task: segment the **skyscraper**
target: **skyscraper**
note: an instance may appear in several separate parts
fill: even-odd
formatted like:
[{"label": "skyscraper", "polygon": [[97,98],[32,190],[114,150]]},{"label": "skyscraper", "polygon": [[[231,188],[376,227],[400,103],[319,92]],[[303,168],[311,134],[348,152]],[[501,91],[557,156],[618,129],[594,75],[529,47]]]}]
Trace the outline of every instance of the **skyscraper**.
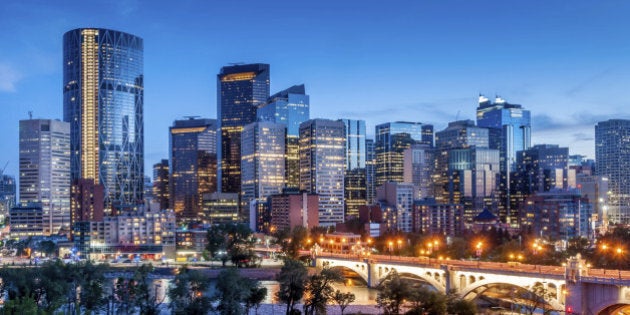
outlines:
[{"label": "skyscraper", "polygon": [[191,118],[183,120],[176,120],[170,130],[170,205],[175,212],[178,220],[195,220],[201,211],[203,194],[217,191],[217,158],[216,154],[217,148],[217,121],[213,119]]},{"label": "skyscraper", "polygon": [[596,175],[608,177],[608,186],[610,194],[608,209],[608,220],[614,223],[621,223],[626,224],[630,223],[630,171],[630,129],[630,120],[614,119],[600,122],[595,126],[595,144],[596,166]]},{"label": "skyscraper", "polygon": [[424,144],[412,144],[409,148],[405,149],[403,158],[404,162],[404,182],[413,183],[418,187],[418,194],[415,198],[420,199],[430,197],[434,197],[434,187],[432,177],[435,167],[435,150],[428,145]]},{"label": "skyscraper", "polygon": [[344,183],[345,195],[345,219],[358,218],[359,214],[359,206],[367,205],[366,160],[366,130],[365,121],[361,120],[341,119],[345,126],[346,150],[345,185]]},{"label": "skyscraper", "polygon": [[500,201],[500,219],[505,222],[516,222],[517,216],[511,214],[510,205],[511,181],[511,173],[516,170],[516,158],[517,152],[529,149],[531,146],[531,124],[530,111],[523,109],[521,105],[511,104],[497,96],[494,103],[484,96],[480,95],[477,110],[477,126],[482,127],[489,128],[490,143],[489,144],[491,149],[498,149],[500,153],[500,172],[501,174],[499,183],[501,196]]},{"label": "skyscraper", "polygon": [[345,147],[345,127],[343,122],[323,119],[312,119],[300,124],[299,150],[300,154],[300,189],[312,193],[319,194],[319,224],[323,226],[333,226],[337,223],[344,221],[344,180],[346,152]]},{"label": "skyscraper", "polygon": [[36,203],[41,205],[43,216],[43,235],[57,234],[62,230],[69,232],[71,219],[70,202],[70,124],[62,121],[45,119],[20,120],[20,137],[19,141],[20,153],[20,204]]},{"label": "skyscraper", "polygon": [[251,206],[250,211],[254,211],[250,217],[256,219],[257,225],[250,225],[259,228],[267,222],[264,204],[268,196],[281,193],[285,183],[285,139],[286,125],[272,122],[255,122],[245,126],[242,133],[241,156],[242,156],[241,173],[242,202]]},{"label": "skyscraper", "polygon": [[287,126],[286,141],[286,163],[285,167],[286,177],[286,186],[290,188],[299,188],[299,146],[298,142],[299,134],[299,127],[302,122],[307,121],[310,117],[309,95],[306,94],[304,85],[296,85],[279,92],[269,97],[268,101],[257,109],[257,116],[259,121],[268,121],[285,124]]},{"label": "skyscraper", "polygon": [[141,203],[143,199],[144,166],[143,149],[143,40],[136,36],[122,32],[104,29],[79,28],[65,33],[63,39],[63,89],[64,121],[70,122],[71,146],[71,177],[73,181],[80,178],[91,179],[104,186],[106,211],[110,213],[111,207],[120,208]]},{"label": "skyscraper", "polygon": [[447,128],[436,133],[436,168],[433,176],[436,200],[441,203],[464,204],[464,218],[470,223],[475,216],[483,211],[484,207],[491,207],[493,212],[496,212],[496,198],[498,187],[499,165],[499,150],[489,148],[489,129],[476,126],[473,120],[462,120],[449,123]]},{"label": "skyscraper", "polygon": [[416,122],[398,122],[393,122],[377,125],[375,129],[376,133],[375,145],[376,161],[376,185],[377,187],[389,181],[398,182],[403,182],[403,151],[415,143],[433,145],[433,125],[426,125]]},{"label": "skyscraper", "polygon": [[156,199],[156,201],[160,206],[159,210],[170,209],[170,188],[169,179],[170,175],[169,166],[169,160],[163,158],[160,162],[153,165],[153,194]]},{"label": "skyscraper", "polygon": [[245,125],[256,121],[256,112],[257,106],[263,103],[268,99],[270,92],[270,70],[268,64],[247,64],[245,65],[234,65],[223,67],[217,77],[217,84],[218,88],[217,95],[218,101],[217,114],[220,132],[218,149],[219,163],[219,191],[241,193],[241,133]]}]

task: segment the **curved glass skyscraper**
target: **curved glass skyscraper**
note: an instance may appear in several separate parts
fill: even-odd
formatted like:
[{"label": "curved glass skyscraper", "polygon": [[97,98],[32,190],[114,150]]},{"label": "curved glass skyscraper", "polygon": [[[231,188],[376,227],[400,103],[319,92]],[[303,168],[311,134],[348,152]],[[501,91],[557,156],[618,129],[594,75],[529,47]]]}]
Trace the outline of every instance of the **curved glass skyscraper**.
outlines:
[{"label": "curved glass skyscraper", "polygon": [[79,28],[65,33],[63,39],[63,89],[64,121],[71,123],[71,174],[73,181],[80,178],[91,179],[104,186],[106,212],[112,207],[123,208],[142,202],[143,194],[143,40],[137,36],[113,30],[101,29]]}]

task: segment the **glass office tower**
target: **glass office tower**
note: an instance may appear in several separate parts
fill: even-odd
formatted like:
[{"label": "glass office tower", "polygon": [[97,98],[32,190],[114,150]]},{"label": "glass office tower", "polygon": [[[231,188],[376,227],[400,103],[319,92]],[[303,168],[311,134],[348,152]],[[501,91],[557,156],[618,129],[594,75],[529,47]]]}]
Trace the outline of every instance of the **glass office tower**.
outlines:
[{"label": "glass office tower", "polygon": [[500,155],[500,182],[499,180],[501,198],[499,203],[501,221],[508,223],[512,221],[516,222],[517,215],[511,214],[511,188],[511,173],[517,170],[516,157],[517,152],[529,149],[531,146],[531,122],[530,111],[523,109],[521,105],[511,104],[498,96],[493,103],[486,96],[480,95],[477,110],[477,126],[482,127],[489,128],[490,132],[490,149],[499,149]]},{"label": "glass office tower", "polygon": [[185,220],[195,220],[201,211],[203,194],[217,191],[217,159],[216,155],[217,147],[217,121],[213,119],[202,119],[191,118],[184,120],[176,120],[170,130],[170,198],[171,208],[175,211],[178,221]]},{"label": "glass office tower", "polygon": [[298,143],[299,133],[299,127],[302,122],[309,120],[310,116],[310,108],[309,95],[306,95],[304,85],[296,85],[270,96],[268,101],[257,109],[257,116],[259,121],[267,121],[284,124],[287,128],[286,137],[286,161],[285,165],[286,179],[286,186],[289,188],[299,188],[299,147]]},{"label": "glass office tower", "polygon": [[608,177],[609,198],[608,213],[608,219],[613,223],[621,223],[626,224],[630,223],[630,171],[630,129],[630,120],[616,119],[612,119],[606,121],[598,122],[595,128],[596,175]]},{"label": "glass office tower", "polygon": [[376,164],[376,188],[388,181],[399,182],[403,182],[404,178],[403,163],[403,158],[404,150],[408,148],[413,144],[422,144],[433,145],[433,126],[415,122],[402,122],[400,121],[381,124],[376,126],[375,131],[376,137],[375,142]]},{"label": "glass office tower", "polygon": [[364,120],[341,119],[345,126],[346,150],[345,185],[344,183],[345,194],[345,220],[358,218],[359,214],[359,207],[367,204],[366,144],[366,126]]},{"label": "glass office tower", "polygon": [[43,212],[43,235],[55,235],[62,231],[69,232],[71,215],[70,210],[70,138],[70,124],[59,120],[41,119],[20,120],[19,132],[20,190],[20,204],[35,203],[40,204]]},{"label": "glass office tower", "polygon": [[110,212],[112,207],[121,208],[143,202],[144,176],[143,137],[143,39],[127,33],[105,29],[80,28],[65,33],[63,39],[63,88],[64,120],[70,123],[71,145],[71,176],[73,181],[81,178],[90,179],[104,186],[106,211]]},{"label": "glass office tower", "polygon": [[217,116],[220,130],[218,150],[219,162],[219,191],[241,193],[241,133],[245,125],[256,121],[256,112],[257,106],[267,101],[270,93],[270,70],[268,64],[242,64],[223,67],[217,77],[217,105]]}]

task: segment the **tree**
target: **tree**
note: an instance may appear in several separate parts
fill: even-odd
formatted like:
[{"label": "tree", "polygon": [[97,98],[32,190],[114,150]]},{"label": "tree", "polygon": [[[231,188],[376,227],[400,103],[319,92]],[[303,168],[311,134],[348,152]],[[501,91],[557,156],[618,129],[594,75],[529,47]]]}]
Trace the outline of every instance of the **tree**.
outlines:
[{"label": "tree", "polygon": [[307,296],[304,302],[304,312],[306,315],[321,314],[325,314],[328,302],[333,298],[334,292],[332,285],[334,282],[343,280],[342,276],[340,272],[329,268],[325,268],[318,274],[314,274],[308,278],[305,290],[307,294]]},{"label": "tree", "polygon": [[148,278],[150,274],[154,269],[151,264],[144,264],[137,268],[130,283],[133,287],[131,291],[134,291],[132,304],[140,309],[140,314],[145,315],[155,315],[159,314],[159,307],[162,301],[158,301],[157,296],[157,289],[153,295],[151,289],[152,280]]},{"label": "tree", "polygon": [[465,300],[454,295],[450,295],[447,301],[447,314],[468,315],[475,315],[477,312],[477,308],[475,303],[471,301]]},{"label": "tree", "polygon": [[277,298],[281,301],[287,304],[286,314],[291,314],[294,310],[295,304],[303,297],[305,289],[305,284],[308,276],[306,267],[299,261],[290,259],[286,259],[282,268],[277,277],[277,281],[279,282],[279,290],[277,293]]},{"label": "tree", "polygon": [[349,292],[344,293],[339,290],[338,290],[333,294],[333,299],[335,303],[339,305],[341,313],[341,315],[343,315],[345,310],[349,305],[355,301],[356,297],[353,293]]},{"label": "tree", "polygon": [[257,286],[251,287],[249,295],[246,300],[246,308],[247,314],[249,314],[249,310],[252,307],[256,308],[255,309],[255,313],[258,314],[258,309],[260,305],[264,300],[267,295],[267,288],[263,287]]},{"label": "tree", "polygon": [[408,281],[406,281],[400,277],[396,270],[392,270],[381,282],[378,286],[377,302],[378,307],[383,309],[385,314],[399,314],[405,299],[409,298],[411,294],[411,289]]},{"label": "tree", "polygon": [[446,297],[443,293],[435,292],[430,290],[424,286],[420,286],[412,289],[409,293],[409,299],[411,303],[411,310],[405,314],[417,314],[419,315],[427,313],[430,314],[445,314],[447,309]]},{"label": "tree", "polygon": [[288,257],[292,259],[299,259],[299,252],[308,237],[308,231],[305,227],[301,226],[297,226],[292,230],[286,229],[280,230],[274,234],[275,239],[275,244],[280,245],[282,252]]},{"label": "tree", "polygon": [[206,314],[211,307],[211,299],[203,294],[209,288],[210,284],[209,279],[199,272],[195,270],[191,270],[184,266],[180,268],[168,291],[168,295],[171,301],[170,306],[174,314],[179,315],[189,314],[190,315],[199,315]]},{"label": "tree", "polygon": [[38,248],[40,252],[44,253],[46,256],[50,256],[56,253],[57,249],[57,245],[55,242],[48,240],[44,241],[42,241],[38,244]]},{"label": "tree", "polygon": [[219,303],[216,309],[221,315],[236,315],[245,313],[243,308],[242,303],[246,301],[250,294],[253,280],[242,277],[235,268],[229,268],[222,271],[221,272],[218,277],[216,287],[216,293],[213,299]]},{"label": "tree", "polygon": [[32,314],[37,315],[42,314],[46,314],[43,310],[39,309],[37,304],[35,300],[31,297],[20,297],[16,299],[7,300],[5,304],[2,309],[2,315],[13,315]]},{"label": "tree", "polygon": [[[229,259],[237,267],[249,265],[255,261],[256,256],[253,250],[254,240],[252,236],[252,232],[249,227],[243,224],[221,224],[208,229],[208,241],[207,250],[211,253],[213,257],[221,257],[224,264]],[[226,255],[219,255],[218,252],[225,250]]]}]

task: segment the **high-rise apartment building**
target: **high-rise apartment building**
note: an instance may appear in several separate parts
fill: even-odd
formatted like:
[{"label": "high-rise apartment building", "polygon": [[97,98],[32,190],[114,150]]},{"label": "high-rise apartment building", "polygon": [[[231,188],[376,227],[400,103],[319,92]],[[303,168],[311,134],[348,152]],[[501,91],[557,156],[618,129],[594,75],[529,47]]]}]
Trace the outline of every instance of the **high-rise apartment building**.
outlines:
[{"label": "high-rise apartment building", "polygon": [[144,163],[143,150],[143,39],[127,33],[105,29],[80,28],[65,33],[63,39],[63,87],[64,121],[70,122],[71,146],[71,177],[73,181],[80,178],[91,179],[104,186],[106,211],[111,212],[112,207],[119,208],[140,204],[143,200]]},{"label": "high-rise apartment building", "polygon": [[20,178],[20,204],[40,204],[43,215],[43,235],[57,234],[62,231],[69,232],[71,215],[70,202],[70,124],[59,120],[41,119],[20,120],[19,140]]},{"label": "high-rise apartment building", "polygon": [[217,191],[217,122],[213,119],[206,119],[190,118],[183,120],[176,120],[170,130],[170,204],[176,215],[178,220],[195,220],[201,211],[203,194]]},{"label": "high-rise apartment building", "polygon": [[345,185],[344,183],[345,194],[345,219],[358,219],[359,213],[359,207],[367,204],[367,193],[366,154],[366,126],[364,120],[341,119],[345,126],[346,150]]},{"label": "high-rise apartment building", "polygon": [[217,146],[219,159],[219,191],[241,193],[241,133],[245,125],[256,121],[256,107],[268,100],[270,92],[270,70],[268,64],[240,64],[223,67],[217,77],[217,105],[217,116],[219,127],[219,142]]},{"label": "high-rise apartment building", "polygon": [[403,182],[403,152],[413,144],[419,143],[424,144],[433,145],[433,126],[415,122],[391,122],[382,124],[376,126],[375,130],[376,134],[375,145],[376,160],[377,165],[376,170],[376,187],[380,186],[386,182],[390,181],[397,182]]},{"label": "high-rise apartment building", "polygon": [[[285,185],[285,153],[286,125],[272,122],[256,122],[244,126],[241,138],[241,155],[242,159],[241,170],[242,203],[248,205],[251,213],[249,217],[257,222],[262,222],[266,216],[266,209],[265,205],[268,196],[281,193]],[[258,223],[251,226],[260,226]]]},{"label": "high-rise apartment building", "polygon": [[309,95],[306,94],[304,85],[296,85],[272,95],[265,104],[259,106],[257,113],[258,121],[268,121],[287,125],[286,140],[286,161],[285,165],[286,179],[286,186],[290,188],[299,188],[299,146],[298,142],[299,134],[299,127],[302,122],[307,121],[310,117],[310,106]]},{"label": "high-rise apartment building", "polygon": [[160,210],[169,209],[170,207],[170,186],[169,181],[170,175],[169,164],[169,160],[163,158],[160,162],[153,165],[153,194],[156,201],[159,204]]},{"label": "high-rise apartment building", "polygon": [[490,144],[490,149],[498,149],[500,153],[500,170],[501,174],[499,182],[501,195],[499,209],[500,207],[500,219],[504,222],[516,221],[517,216],[511,214],[510,205],[510,196],[512,189],[510,185],[512,181],[511,176],[512,172],[516,171],[516,160],[517,152],[529,149],[531,146],[531,122],[530,111],[517,104],[511,104],[497,96],[494,103],[484,96],[480,94],[477,110],[477,126],[482,127],[489,128]]},{"label": "high-rise apartment building", "polygon": [[300,124],[299,150],[300,154],[300,189],[319,195],[319,225],[324,226],[331,226],[344,221],[344,182],[346,151],[345,126],[343,122],[323,119],[312,119]]},{"label": "high-rise apartment building", "polygon": [[612,119],[606,121],[598,122],[595,128],[595,135],[596,175],[603,176],[608,178],[608,187],[610,194],[608,209],[608,220],[614,223],[621,223],[626,224],[630,223],[630,120],[616,119]]}]

